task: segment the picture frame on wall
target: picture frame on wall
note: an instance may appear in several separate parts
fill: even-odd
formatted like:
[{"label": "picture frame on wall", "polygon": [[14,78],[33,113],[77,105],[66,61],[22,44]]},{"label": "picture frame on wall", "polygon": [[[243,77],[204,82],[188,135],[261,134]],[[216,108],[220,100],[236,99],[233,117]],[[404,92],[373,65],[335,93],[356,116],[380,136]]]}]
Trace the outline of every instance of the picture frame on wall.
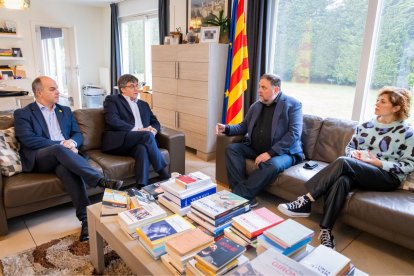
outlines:
[{"label": "picture frame on wall", "polygon": [[210,27],[201,27],[200,32],[200,42],[203,43],[207,43],[214,42],[218,43],[219,42],[220,32],[220,26],[212,26]]},{"label": "picture frame on wall", "polygon": [[187,0],[187,8],[188,18],[187,31],[192,26],[194,33],[200,33],[202,27],[207,25],[203,24],[206,20],[210,18],[212,13],[218,16],[220,11],[224,9],[224,13],[227,17],[229,8],[229,0]]},{"label": "picture frame on wall", "polygon": [[11,20],[6,20],[0,19],[0,34],[9,35],[17,35],[17,24],[15,21]]}]

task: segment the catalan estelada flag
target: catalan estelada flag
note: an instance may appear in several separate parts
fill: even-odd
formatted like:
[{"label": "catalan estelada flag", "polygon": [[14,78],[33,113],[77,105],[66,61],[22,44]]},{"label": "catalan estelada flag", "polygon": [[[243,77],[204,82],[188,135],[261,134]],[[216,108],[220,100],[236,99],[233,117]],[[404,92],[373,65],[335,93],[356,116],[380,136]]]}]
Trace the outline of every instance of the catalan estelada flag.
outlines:
[{"label": "catalan estelada flag", "polygon": [[222,122],[226,124],[239,124],[243,119],[243,94],[247,87],[247,81],[249,77],[248,56],[245,17],[244,6],[244,0],[234,0],[233,2],[231,26],[229,32],[229,38],[230,44],[228,54],[225,89],[225,93],[223,105],[223,111]]}]

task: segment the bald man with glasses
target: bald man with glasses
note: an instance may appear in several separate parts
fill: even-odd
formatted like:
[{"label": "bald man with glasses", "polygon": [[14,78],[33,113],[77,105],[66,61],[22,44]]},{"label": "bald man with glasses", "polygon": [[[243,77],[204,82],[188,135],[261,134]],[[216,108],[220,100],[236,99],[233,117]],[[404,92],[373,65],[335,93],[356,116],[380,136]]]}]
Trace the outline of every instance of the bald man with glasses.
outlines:
[{"label": "bald man with glasses", "polygon": [[138,188],[148,185],[149,169],[151,165],[159,175],[159,181],[167,179],[171,176],[166,169],[166,163],[157,145],[155,138],[160,128],[160,123],[152,112],[148,104],[144,101],[138,99],[138,80],[135,76],[128,74],[124,74],[118,80],[118,88],[122,94],[107,96],[104,103],[104,112],[106,124],[106,128],[103,137],[102,151],[109,154],[125,156],[132,156],[135,160],[135,171],[136,183]]}]

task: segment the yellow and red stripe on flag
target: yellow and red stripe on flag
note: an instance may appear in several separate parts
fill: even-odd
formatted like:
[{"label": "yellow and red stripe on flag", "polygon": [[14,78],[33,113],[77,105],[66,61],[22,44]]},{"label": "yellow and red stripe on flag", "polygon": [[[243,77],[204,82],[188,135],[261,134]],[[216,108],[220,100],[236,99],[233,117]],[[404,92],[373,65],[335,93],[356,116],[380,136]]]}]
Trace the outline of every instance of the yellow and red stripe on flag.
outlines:
[{"label": "yellow and red stripe on flag", "polygon": [[247,87],[247,81],[249,78],[248,55],[244,6],[244,0],[233,0],[232,17],[229,35],[230,44],[229,49],[226,76],[226,80],[224,101],[223,108],[223,115],[222,122],[228,124],[239,124],[243,119],[243,94]]}]

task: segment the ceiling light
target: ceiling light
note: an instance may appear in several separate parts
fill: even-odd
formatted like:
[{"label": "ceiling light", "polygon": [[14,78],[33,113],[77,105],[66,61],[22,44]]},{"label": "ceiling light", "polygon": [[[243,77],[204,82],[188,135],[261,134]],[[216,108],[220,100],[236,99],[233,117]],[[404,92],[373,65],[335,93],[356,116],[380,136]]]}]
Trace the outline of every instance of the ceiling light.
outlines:
[{"label": "ceiling light", "polygon": [[0,8],[17,9],[25,9],[29,8],[30,4],[30,0],[0,0]]}]

